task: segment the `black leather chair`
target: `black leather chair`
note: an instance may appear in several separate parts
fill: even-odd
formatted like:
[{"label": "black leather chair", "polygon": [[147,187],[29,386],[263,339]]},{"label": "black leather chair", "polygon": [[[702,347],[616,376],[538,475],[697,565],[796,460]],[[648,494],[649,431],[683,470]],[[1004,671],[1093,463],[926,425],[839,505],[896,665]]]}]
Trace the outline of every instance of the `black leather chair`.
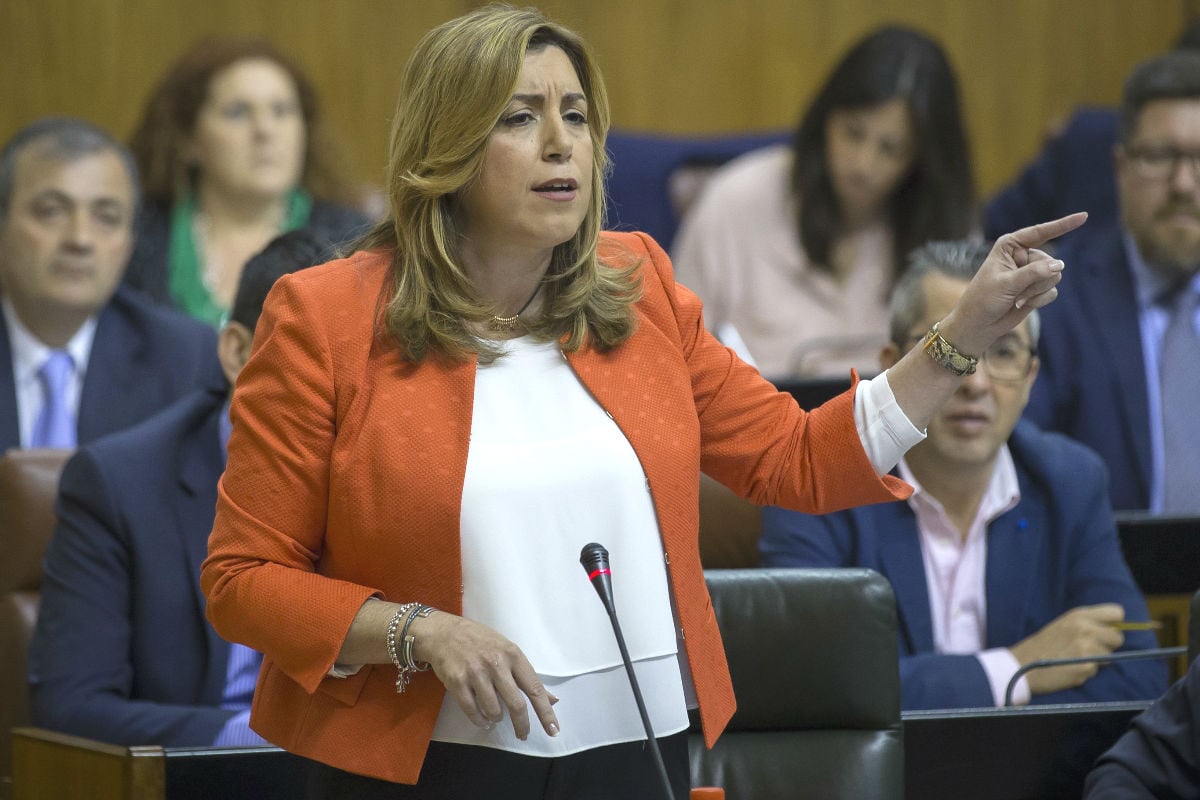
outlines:
[{"label": "black leather chair", "polygon": [[697,728],[689,738],[692,786],[721,786],[731,800],[780,800],[784,798],[853,798],[857,800],[902,799],[904,779],[895,605],[891,586],[879,573],[864,569],[707,570],[706,576],[716,618],[721,629],[738,704],[737,712],[711,752],[705,749]]}]

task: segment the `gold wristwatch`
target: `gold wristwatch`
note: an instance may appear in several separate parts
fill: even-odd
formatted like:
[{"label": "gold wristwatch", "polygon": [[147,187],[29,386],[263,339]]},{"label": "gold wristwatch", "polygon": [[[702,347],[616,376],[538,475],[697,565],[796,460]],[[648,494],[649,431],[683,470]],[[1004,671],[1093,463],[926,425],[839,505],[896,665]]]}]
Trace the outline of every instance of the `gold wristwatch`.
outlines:
[{"label": "gold wristwatch", "polygon": [[974,374],[978,362],[977,358],[963,354],[956,347],[943,337],[939,331],[940,321],[933,325],[922,341],[922,349],[938,364],[958,376],[964,376]]}]

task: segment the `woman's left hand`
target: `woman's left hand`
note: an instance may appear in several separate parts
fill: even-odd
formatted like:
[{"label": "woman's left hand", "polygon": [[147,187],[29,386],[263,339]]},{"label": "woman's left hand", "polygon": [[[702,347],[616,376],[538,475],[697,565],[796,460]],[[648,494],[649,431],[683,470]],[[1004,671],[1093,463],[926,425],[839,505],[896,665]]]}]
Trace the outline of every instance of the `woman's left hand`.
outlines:
[{"label": "woman's left hand", "polygon": [[986,260],[940,328],[943,335],[963,353],[979,356],[998,338],[1016,327],[1034,309],[1042,307],[1055,300],[1064,264],[1038,248],[1045,243],[1077,228],[1087,220],[1087,213],[1080,212],[1052,221],[1028,227],[999,237]]}]

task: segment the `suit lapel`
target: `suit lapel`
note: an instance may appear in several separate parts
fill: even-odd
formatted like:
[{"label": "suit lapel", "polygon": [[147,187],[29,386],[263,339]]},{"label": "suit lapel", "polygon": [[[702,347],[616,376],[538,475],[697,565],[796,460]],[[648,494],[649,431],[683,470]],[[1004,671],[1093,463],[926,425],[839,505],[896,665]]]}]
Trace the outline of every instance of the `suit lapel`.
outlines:
[{"label": "suit lapel", "polygon": [[[181,537],[191,589],[200,619],[205,620],[205,600],[199,581],[201,564],[207,555],[207,543],[215,513],[217,481],[224,468],[224,454],[219,438],[219,417],[223,410],[223,399],[214,398],[218,405],[208,413],[203,425],[196,428],[180,443],[178,480],[175,484],[176,495],[171,505],[176,516],[175,532]],[[211,702],[219,702],[224,690],[230,646],[216,634],[211,625],[202,623],[206,635],[208,667],[205,671],[203,696]]]},{"label": "suit lapel", "polygon": [[135,370],[142,357],[142,343],[110,303],[100,313],[81,393],[78,421],[78,440],[82,445],[111,430],[114,411],[123,402],[128,402],[128,398],[122,399],[120,392],[136,391]]},{"label": "suit lapel", "polygon": [[870,507],[853,513],[866,519],[866,524],[875,527],[878,543],[880,570],[891,582],[895,593],[900,634],[905,650],[909,653],[933,651],[934,645],[931,612],[923,559],[915,516],[906,502],[895,502]]},{"label": "suit lapel", "polygon": [[1120,431],[1114,431],[1112,435],[1124,435],[1135,458],[1134,471],[1141,483],[1141,494],[1148,497],[1151,469],[1148,400],[1135,286],[1130,273],[1124,242],[1118,232],[1096,243],[1094,253],[1099,257],[1092,259],[1093,268],[1070,288],[1078,292],[1087,318],[1097,331],[1105,362],[1113,365],[1115,384],[1111,388],[1117,404],[1124,412],[1125,423]]},{"label": "suit lapel", "polygon": [[1027,499],[1030,487],[1021,485],[1022,502],[989,524],[987,535],[986,592],[987,634],[985,644],[987,648],[1010,646],[1026,636],[1027,627],[1024,623],[1032,592],[1031,584],[1036,571],[1030,566],[1045,560],[1040,548],[1044,538],[1042,534],[1048,524],[1044,515],[1037,512]]},{"label": "suit lapel", "polygon": [[9,339],[6,319],[2,308],[0,308],[0,456],[7,449],[20,447],[20,438],[16,392],[11,345]]}]

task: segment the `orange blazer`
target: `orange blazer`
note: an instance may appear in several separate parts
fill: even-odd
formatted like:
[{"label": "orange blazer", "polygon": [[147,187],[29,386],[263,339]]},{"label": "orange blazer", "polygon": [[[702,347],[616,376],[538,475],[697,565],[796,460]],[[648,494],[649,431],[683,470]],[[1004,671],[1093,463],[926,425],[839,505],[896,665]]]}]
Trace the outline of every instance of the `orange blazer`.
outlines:
[{"label": "orange blazer", "polygon": [[[387,253],[363,253],[286,276],[271,290],[255,335],[253,354],[239,377],[232,406],[233,430],[202,582],[210,621],[222,636],[260,650],[266,656],[253,701],[252,726],[267,739],[293,752],[349,771],[403,783],[416,782],[445,691],[433,672],[419,673],[403,696],[395,693],[392,665],[369,665],[347,680],[326,677],[353,619],[366,598],[420,602],[461,614],[460,506],[471,426],[475,362],[432,356],[419,365],[404,360],[394,343],[376,334],[381,292],[390,261]],[[698,553],[698,477],[701,469],[749,499],[817,513],[907,496],[908,487],[894,477],[877,477],[863,450],[853,422],[853,390],[807,414],[705,331],[698,298],[675,283],[666,254],[645,234],[605,234],[601,256],[640,260],[643,285],[637,330],[625,343],[605,354],[587,346],[566,356],[577,376],[618,424],[637,454],[650,485],[707,743],[711,747],[736,707]]]}]

